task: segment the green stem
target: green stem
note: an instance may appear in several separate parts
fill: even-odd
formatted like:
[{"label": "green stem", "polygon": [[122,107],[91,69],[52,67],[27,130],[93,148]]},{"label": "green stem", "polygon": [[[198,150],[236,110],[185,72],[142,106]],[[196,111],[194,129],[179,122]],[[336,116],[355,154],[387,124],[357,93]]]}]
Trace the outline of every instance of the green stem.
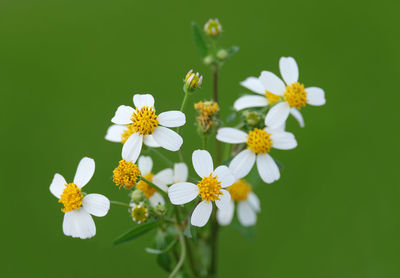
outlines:
[{"label": "green stem", "polygon": [[[184,91],[184,97],[181,106],[180,111],[183,112],[185,108],[189,94],[188,87],[187,89],[186,84],[183,89]],[[182,162],[184,161],[184,157],[182,147],[181,147],[178,154],[179,154],[180,161]],[[180,127],[177,127],[176,131],[179,135],[180,133]]]},{"label": "green stem", "polygon": [[122,202],[116,201],[112,201],[111,199],[110,204],[111,204],[127,208],[131,208],[132,207],[128,204]]},{"label": "green stem", "polygon": [[157,192],[161,194],[163,197],[168,199],[168,196],[166,192],[165,192],[152,182],[148,180],[142,176],[139,178],[153,187],[153,188],[157,190]]},{"label": "green stem", "polygon": [[176,227],[178,232],[179,240],[181,247],[181,251],[179,260],[177,264],[174,269],[169,276],[169,278],[173,278],[178,272],[182,266],[184,262],[186,255],[186,246],[183,234],[180,228],[178,227]]}]

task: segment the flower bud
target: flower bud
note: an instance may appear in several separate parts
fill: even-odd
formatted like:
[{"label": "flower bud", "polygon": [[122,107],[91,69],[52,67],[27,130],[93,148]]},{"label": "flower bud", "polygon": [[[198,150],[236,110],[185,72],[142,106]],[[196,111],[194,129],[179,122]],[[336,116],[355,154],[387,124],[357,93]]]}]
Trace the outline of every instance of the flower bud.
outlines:
[{"label": "flower bud", "polygon": [[192,69],[187,73],[187,74],[184,81],[185,83],[185,87],[186,85],[189,90],[194,90],[202,85],[203,76],[200,76],[198,72],[195,74]]},{"label": "flower bud", "polygon": [[158,216],[164,216],[166,212],[166,208],[165,205],[164,205],[160,203],[154,207],[154,213]]},{"label": "flower bud", "polygon": [[228,52],[224,49],[222,49],[218,51],[217,54],[217,58],[222,61],[226,59],[227,59],[228,55]]},{"label": "flower bud", "polygon": [[212,37],[217,37],[222,31],[222,27],[218,20],[219,19],[209,19],[204,26],[204,30],[206,34]]},{"label": "flower bud", "polygon": [[137,189],[133,191],[130,196],[132,201],[132,202],[137,203],[139,203],[145,200],[145,195],[143,191]]},{"label": "flower bud", "polygon": [[251,126],[256,126],[259,122],[261,118],[259,114],[257,112],[253,111],[245,111],[244,110],[243,115],[245,118],[247,124]]},{"label": "flower bud", "polygon": [[214,57],[210,55],[206,56],[203,60],[203,63],[208,66],[212,65],[214,62]]},{"label": "flower bud", "polygon": [[139,224],[145,222],[147,219],[149,215],[149,212],[145,205],[142,203],[138,204],[134,204],[131,211],[131,215],[133,220]]}]

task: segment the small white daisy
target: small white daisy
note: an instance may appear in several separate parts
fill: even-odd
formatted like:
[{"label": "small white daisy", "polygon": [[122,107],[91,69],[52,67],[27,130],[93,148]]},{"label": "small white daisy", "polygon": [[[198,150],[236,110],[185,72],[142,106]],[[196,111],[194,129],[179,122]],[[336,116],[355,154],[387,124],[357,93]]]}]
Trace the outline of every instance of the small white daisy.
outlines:
[{"label": "small white daisy", "polygon": [[[237,99],[234,103],[234,107],[237,111],[249,108],[256,107],[265,107],[269,105],[272,105],[280,100],[281,96],[274,94],[267,90],[267,86],[264,81],[264,79],[260,77],[249,77],[245,80],[239,83],[244,87],[255,93],[260,95],[245,95]],[[300,112],[294,106],[290,110],[290,114],[296,119],[301,127],[304,127],[304,120]]]},{"label": "small white daisy", "polygon": [[305,88],[304,85],[298,82],[299,72],[296,61],[291,57],[281,57],[279,63],[280,71],[283,78],[284,82],[272,72],[264,71],[261,74],[260,79],[268,91],[280,97],[283,101],[276,104],[269,110],[265,119],[265,125],[272,127],[276,127],[282,125],[287,119],[290,113],[298,119],[302,116],[298,110],[307,105],[308,104],[318,106],[324,105],[326,101],[324,92],[321,88],[315,87],[311,87]]},{"label": "small white daisy", "polygon": [[252,188],[250,184],[244,180],[238,179],[236,182],[227,188],[230,194],[232,199],[226,207],[217,211],[217,219],[219,224],[223,226],[229,225],[231,222],[234,214],[235,204],[236,202],[237,210],[237,215],[240,223],[244,226],[252,226],[256,224],[257,218],[257,213],[260,212],[260,202],[258,198],[252,190]]},{"label": "small white daisy", "polygon": [[[167,192],[168,188],[167,184],[168,185],[173,183],[174,178],[174,174],[172,169],[164,169],[156,174],[152,174],[153,162],[150,156],[141,156],[138,162],[138,166],[142,176],[147,180],[153,183],[157,186],[163,191]],[[157,206],[159,203],[163,205],[165,204],[165,201],[161,194],[154,188],[146,182],[141,180],[137,183],[136,188],[143,191],[146,197],[150,203],[153,207]]]},{"label": "small white daisy", "polygon": [[63,176],[57,173],[54,177],[50,186],[50,191],[65,207],[61,210],[64,212],[63,231],[65,235],[83,239],[92,238],[96,233],[96,227],[91,215],[102,217],[106,215],[110,207],[110,201],[104,196],[100,194],[83,194],[81,190],[91,179],[95,170],[95,163],[93,159],[85,157],[79,163],[74,179],[73,183],[67,183]]},{"label": "small white daisy", "polygon": [[191,217],[191,224],[194,226],[203,227],[208,221],[212,212],[213,200],[218,208],[222,209],[229,204],[230,198],[229,192],[223,188],[230,186],[236,180],[227,166],[219,166],[214,170],[212,158],[208,151],[202,150],[195,150],[192,155],[192,160],[193,166],[196,172],[202,179],[197,185],[189,182],[181,182],[175,184],[168,188],[168,193],[171,203],[177,205],[181,205],[189,202],[195,199],[199,194],[202,200],[195,208]]},{"label": "small white daisy", "polygon": [[122,150],[122,156],[128,157],[127,161],[131,161],[135,162],[140,154],[143,143],[151,147],[162,147],[173,152],[179,150],[183,142],[182,137],[174,131],[167,127],[178,127],[185,124],[186,120],[184,113],[177,111],[170,111],[161,113],[157,115],[154,108],[154,99],[152,95],[148,94],[137,94],[133,96],[133,102],[136,109],[132,107],[123,105],[119,106],[112,120],[114,124],[107,131],[106,140],[125,143]]},{"label": "small white daisy", "polygon": [[272,148],[284,150],[292,149],[297,146],[297,141],[292,133],[283,131],[282,129],[274,129],[270,128],[260,129],[256,128],[252,130],[247,134],[243,131],[233,128],[220,128],[217,133],[217,140],[227,143],[236,144],[246,143],[247,148],[236,155],[231,162],[229,167],[236,177],[238,179],[245,177],[251,170],[255,162],[260,176],[264,182],[271,183],[279,179],[280,175],[279,169],[273,158],[269,154]]}]

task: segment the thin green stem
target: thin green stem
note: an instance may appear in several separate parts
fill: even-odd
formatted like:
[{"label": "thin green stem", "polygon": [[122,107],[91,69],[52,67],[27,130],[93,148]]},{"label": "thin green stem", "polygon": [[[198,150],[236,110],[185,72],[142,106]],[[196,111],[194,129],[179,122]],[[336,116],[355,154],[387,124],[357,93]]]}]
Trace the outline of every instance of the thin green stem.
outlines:
[{"label": "thin green stem", "polygon": [[153,188],[157,190],[157,192],[161,194],[163,197],[168,199],[168,196],[166,192],[165,192],[152,182],[148,180],[142,176],[139,178],[153,187]]},{"label": "thin green stem", "polygon": [[169,278],[173,278],[178,272],[182,266],[184,262],[186,255],[186,246],[183,234],[180,228],[177,226],[178,235],[181,248],[181,251],[179,260],[177,264],[174,269],[169,276]]},{"label": "thin green stem", "polygon": [[[184,91],[184,97],[181,106],[180,111],[183,112],[185,112],[184,111],[187,101],[189,94],[188,88],[185,85],[183,89]],[[180,161],[182,162],[184,161],[184,157],[182,147],[181,147],[178,154],[179,154]],[[176,131],[179,135],[180,133],[180,127],[177,127]]]},{"label": "thin green stem", "polygon": [[112,201],[111,199],[110,204],[111,204],[127,208],[131,208],[130,205],[122,202],[116,201]]}]

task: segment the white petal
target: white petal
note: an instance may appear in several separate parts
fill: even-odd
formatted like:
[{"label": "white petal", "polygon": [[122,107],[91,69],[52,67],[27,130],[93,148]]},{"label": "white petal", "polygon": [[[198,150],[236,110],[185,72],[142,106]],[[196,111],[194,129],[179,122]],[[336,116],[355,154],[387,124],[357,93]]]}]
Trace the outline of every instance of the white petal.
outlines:
[{"label": "white petal", "polygon": [[290,57],[281,57],[279,63],[279,65],[280,71],[284,81],[289,85],[298,81],[299,76],[299,72],[297,64],[294,58]]},{"label": "white petal", "polygon": [[202,227],[207,223],[210,217],[212,210],[212,202],[208,202],[204,200],[205,201],[200,202],[194,210],[191,219],[191,223],[193,226]]},{"label": "white petal", "polygon": [[225,209],[218,209],[217,212],[217,219],[219,224],[223,226],[229,225],[231,223],[234,213],[234,203],[232,200],[227,203],[227,205],[223,208]]},{"label": "white petal", "polygon": [[236,180],[235,176],[233,174],[230,169],[226,166],[223,165],[218,167],[214,170],[213,175],[214,177],[217,176],[219,181],[221,182],[221,187],[224,188],[233,184]]},{"label": "white petal", "polygon": [[273,73],[268,71],[263,71],[261,74],[260,78],[259,78],[263,85],[265,89],[266,90],[276,95],[282,96],[284,93],[286,89],[286,87],[283,81]]},{"label": "white petal", "polygon": [[161,194],[157,192],[155,192],[149,199],[150,204],[154,207],[156,207],[158,204],[165,205],[165,201]]},{"label": "white petal", "polygon": [[77,170],[74,179],[74,184],[75,184],[80,188],[84,187],[90,180],[92,177],[94,173],[95,169],[95,161],[92,159],[87,157],[83,157],[85,158],[82,158],[77,168]]},{"label": "white petal", "polygon": [[105,137],[106,140],[113,142],[121,142],[122,138],[122,135],[125,130],[127,130],[127,127],[123,125],[113,125],[108,128],[107,133]]},{"label": "white petal", "polygon": [[273,106],[268,112],[265,119],[265,125],[274,128],[283,125],[288,117],[290,111],[290,107],[287,102],[282,102]]},{"label": "white petal", "polygon": [[307,94],[307,103],[311,105],[318,106],[324,105],[326,101],[325,98],[325,94],[323,90],[323,89],[316,87],[310,87],[305,89]]},{"label": "white petal", "polygon": [[156,174],[153,178],[153,183],[166,192],[168,189],[168,185],[173,183],[173,173],[172,169],[164,169]]},{"label": "white petal", "polygon": [[233,105],[235,110],[237,111],[248,108],[257,107],[263,107],[268,105],[268,99],[264,96],[258,96],[244,95],[236,100]]},{"label": "white petal", "polygon": [[162,147],[168,150],[173,151],[178,151],[182,145],[183,141],[182,137],[177,133],[174,131],[170,129],[165,127],[159,126],[154,131],[152,135],[156,142]]},{"label": "white petal", "polygon": [[251,192],[248,194],[247,201],[252,208],[257,212],[261,211],[260,205],[260,201],[259,199],[254,192]]},{"label": "white petal", "polygon": [[297,146],[297,142],[294,135],[292,133],[288,132],[275,132],[271,134],[272,143],[273,141],[272,147],[276,149],[287,150],[295,148]]},{"label": "white petal", "polygon": [[179,205],[187,203],[191,201],[197,197],[199,193],[199,189],[198,186],[192,183],[187,182],[183,182],[181,183],[177,183],[168,188],[168,195],[172,204]]},{"label": "white petal", "polygon": [[290,113],[298,122],[301,128],[302,126],[302,129],[305,125],[303,117],[300,111],[293,107],[293,108],[290,109]]},{"label": "white petal", "polygon": [[140,156],[138,162],[138,167],[140,171],[142,176],[144,176],[148,174],[152,171],[153,163],[152,158],[149,156]]},{"label": "white petal", "polygon": [[57,173],[54,176],[50,186],[50,191],[53,195],[59,199],[60,199],[60,197],[66,187],[67,183],[63,176]]},{"label": "white petal", "polygon": [[222,128],[218,129],[217,134],[216,136],[217,140],[228,143],[235,144],[243,143],[247,142],[247,137],[248,137],[247,133],[235,128],[231,128],[225,127],[227,128]]},{"label": "white petal", "polygon": [[136,108],[140,109],[145,106],[154,108],[154,99],[152,95],[148,94],[135,94],[133,97],[133,102]]},{"label": "white petal", "polygon": [[114,116],[111,121],[116,124],[123,125],[129,124],[132,123],[131,118],[135,110],[132,107],[128,106],[123,105],[119,106]]},{"label": "white petal", "polygon": [[110,202],[108,198],[103,195],[99,194],[95,194],[93,193],[85,196],[82,201],[82,205],[85,210],[89,213],[93,215],[98,217],[102,217],[106,215],[108,213],[110,206]]},{"label": "white petal", "polygon": [[186,120],[185,114],[180,111],[167,111],[169,112],[164,112],[158,115],[158,120],[160,125],[168,127],[179,127],[185,124]]},{"label": "white petal", "polygon": [[63,231],[65,235],[70,236],[77,238],[85,239],[93,237],[96,233],[96,229],[95,224],[91,216],[85,209],[81,208],[82,209],[75,210],[65,213],[63,223]]},{"label": "white petal", "polygon": [[251,151],[249,149],[245,149],[235,156],[232,160],[229,166],[230,169],[236,179],[238,179],[242,178],[248,174],[252,168],[256,159],[256,155]]},{"label": "white petal", "polygon": [[239,202],[238,205],[237,210],[238,218],[240,222],[243,226],[251,226],[256,224],[257,218],[256,213],[248,203],[249,202]]},{"label": "white petal", "polygon": [[214,170],[213,165],[213,161],[211,156],[209,152],[205,150],[195,150],[192,155],[192,160],[193,166],[197,174],[202,178],[210,175],[213,171]]},{"label": "white petal", "polygon": [[216,200],[215,202],[216,206],[220,209],[225,209],[226,205],[227,207],[231,201],[231,197],[229,191],[225,190],[226,189],[221,189],[222,195],[219,195],[220,200]]},{"label": "white petal", "polygon": [[173,182],[177,183],[178,182],[183,182],[187,181],[188,175],[188,168],[186,164],[182,162],[183,163],[175,163],[174,166],[174,175]]},{"label": "white petal", "polygon": [[142,148],[143,140],[143,136],[138,133],[133,133],[128,139],[123,146],[122,151],[122,158],[128,162],[130,162],[135,163],[140,154]]},{"label": "white petal", "polygon": [[280,178],[280,174],[279,169],[272,157],[268,154],[260,154],[258,155],[257,156],[257,167],[259,174],[263,181],[267,183],[271,183],[279,179]]},{"label": "white petal", "polygon": [[145,135],[144,138],[144,144],[150,147],[157,148],[155,147],[160,147],[160,145],[155,141],[153,136],[151,135]]},{"label": "white petal", "polygon": [[256,93],[264,95],[265,94],[265,90],[263,85],[258,78],[254,77],[248,77],[247,79],[241,82],[240,81],[240,85]]}]

